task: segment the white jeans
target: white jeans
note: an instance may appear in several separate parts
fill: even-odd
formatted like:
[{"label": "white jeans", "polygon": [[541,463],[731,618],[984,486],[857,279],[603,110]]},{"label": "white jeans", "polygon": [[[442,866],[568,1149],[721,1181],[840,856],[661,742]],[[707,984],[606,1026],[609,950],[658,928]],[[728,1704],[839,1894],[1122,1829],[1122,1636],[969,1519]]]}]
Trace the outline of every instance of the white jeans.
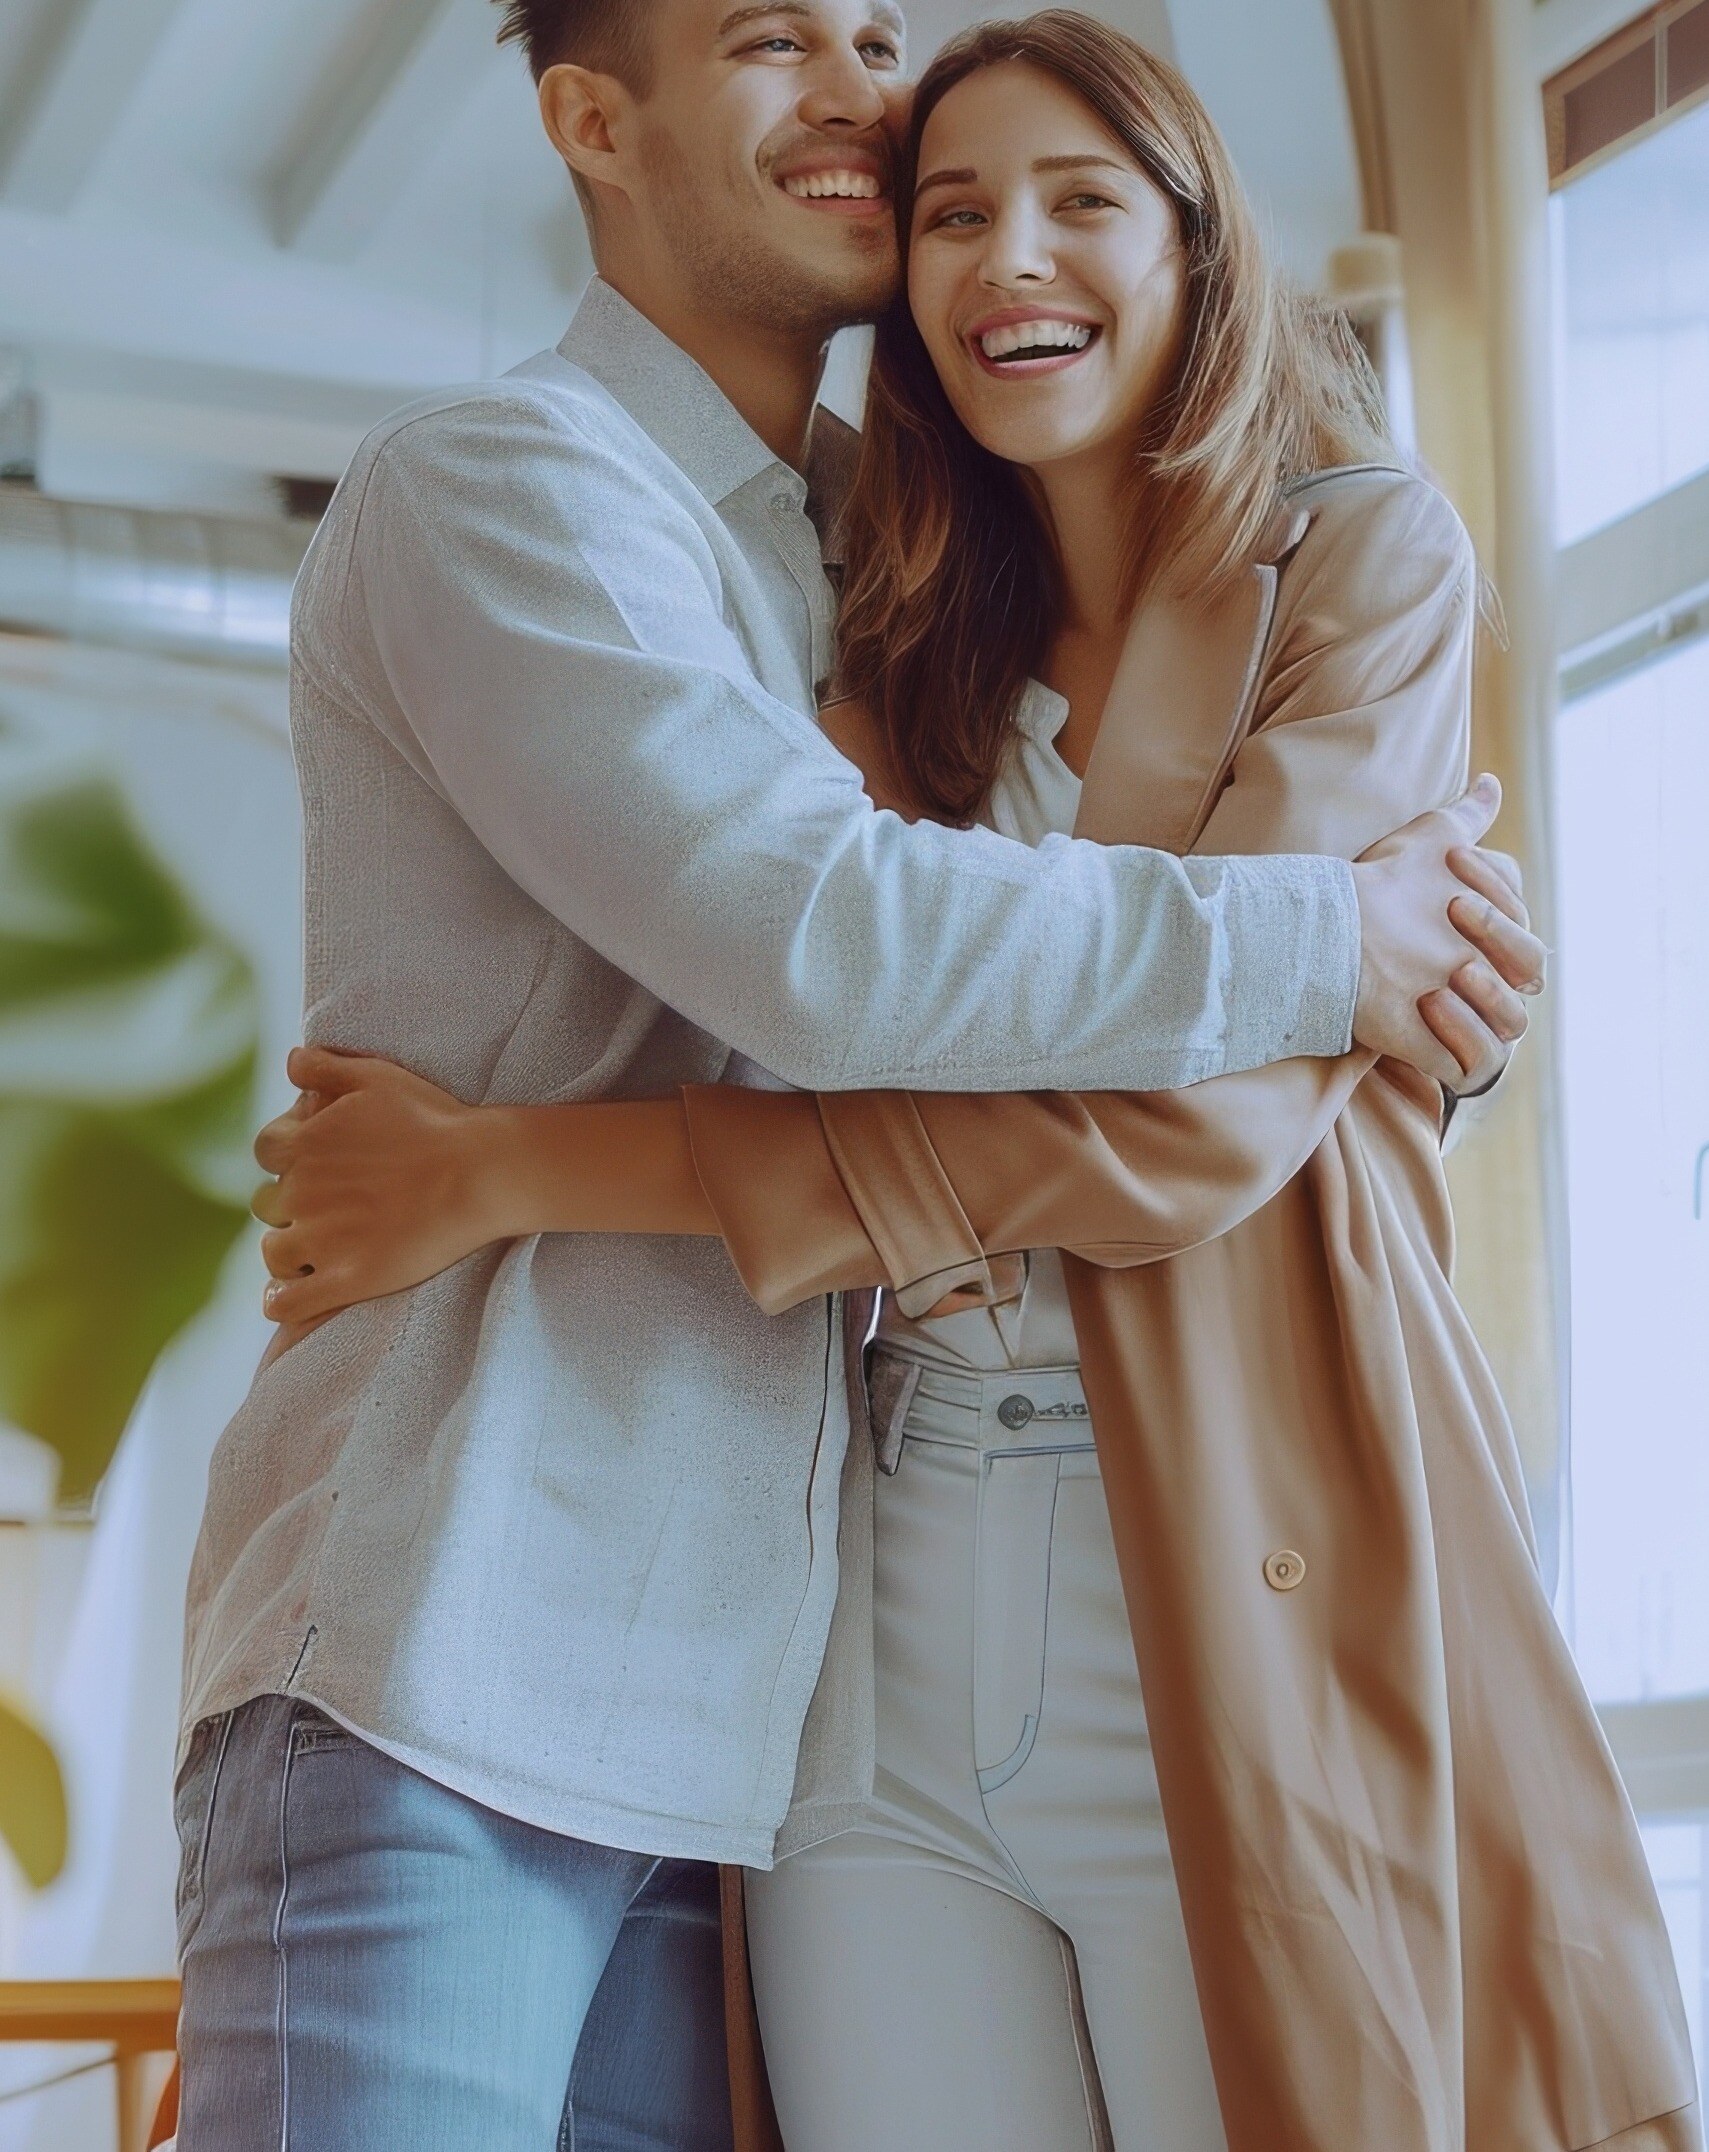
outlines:
[{"label": "white jeans", "polygon": [[929,1369],[909,1410],[899,1472],[877,1486],[875,1576],[877,1766],[873,1799],[862,1827],[805,1850],[748,1883],[755,1986],[770,2073],[789,2152],[1222,2152],[1226,2151],[1167,1844],[1102,1487],[1083,1392],[1074,1370],[966,1377]]}]

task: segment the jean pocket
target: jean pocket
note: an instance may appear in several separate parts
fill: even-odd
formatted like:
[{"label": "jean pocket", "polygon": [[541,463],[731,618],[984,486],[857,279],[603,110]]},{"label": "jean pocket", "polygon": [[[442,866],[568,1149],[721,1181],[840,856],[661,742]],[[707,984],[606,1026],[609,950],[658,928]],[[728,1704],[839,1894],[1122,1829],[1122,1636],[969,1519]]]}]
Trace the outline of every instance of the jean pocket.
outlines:
[{"label": "jean pocket", "polygon": [[312,1705],[300,1705],[292,1723],[290,1741],[292,1761],[328,1750],[364,1747],[360,1737]]},{"label": "jean pocket", "polygon": [[1056,1453],[1015,1451],[988,1457],[983,1464],[975,1580],[974,1728],[976,1776],[982,1795],[994,1794],[1020,1772],[1031,1755],[1042,1713],[1054,1522],[1061,1460]]},{"label": "jean pocket", "polygon": [[235,1714],[229,1710],[199,1722],[194,1729],[174,1790],[174,1820],[179,1840],[180,1856],[175,1893],[175,1911],[182,1951],[192,1917],[200,1902],[207,1863],[207,1852],[219,1782]]}]

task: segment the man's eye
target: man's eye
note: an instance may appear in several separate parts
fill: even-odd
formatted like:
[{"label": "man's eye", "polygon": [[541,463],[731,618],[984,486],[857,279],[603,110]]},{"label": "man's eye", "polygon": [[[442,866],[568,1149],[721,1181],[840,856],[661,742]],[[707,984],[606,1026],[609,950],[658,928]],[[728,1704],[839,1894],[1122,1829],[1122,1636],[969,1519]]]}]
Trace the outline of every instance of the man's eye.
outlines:
[{"label": "man's eye", "polygon": [[799,52],[805,49],[797,40],[783,35],[779,35],[755,42],[748,50],[752,51],[769,52]]},{"label": "man's eye", "polygon": [[901,65],[901,57],[898,47],[884,40],[869,40],[858,48],[863,58],[871,64],[894,67]]}]

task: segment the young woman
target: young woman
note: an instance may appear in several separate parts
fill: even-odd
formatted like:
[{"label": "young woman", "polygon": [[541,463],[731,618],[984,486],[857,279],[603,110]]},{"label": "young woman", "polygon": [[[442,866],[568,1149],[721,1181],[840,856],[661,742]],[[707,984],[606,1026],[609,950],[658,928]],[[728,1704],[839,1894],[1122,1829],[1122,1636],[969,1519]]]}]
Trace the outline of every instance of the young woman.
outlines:
[{"label": "young woman", "polygon": [[[1512,1434],[1453,1293],[1436,1087],[1394,1065],[1303,1060],[1162,1097],[779,1093],[736,1087],[641,1103],[470,1109],[390,1065],[313,1052],[292,1064],[310,1099],[263,1139],[274,1315],[293,1323],[417,1281],[493,1240],[572,1230],[720,1233],[761,1304],[885,1287],[867,1372],[877,1459],[857,1444],[846,1475],[843,1597],[780,1864],[748,1887],[755,1993],[790,2152],[1460,2152],[1683,2152],[1697,2142],[1692,2069],[1670,1954],[1629,1810],[1536,1578]],[[1051,843],[1064,833],[1217,853],[1313,849],[1347,854],[1459,789],[1465,764],[1477,570],[1453,512],[1393,459],[1367,377],[1345,337],[1271,285],[1224,151],[1178,75],[1094,20],[1056,12],[961,38],[921,83],[906,174],[908,304],[882,323],[846,541],[841,701],[825,717],[882,804]],[[870,1745],[869,1792],[852,1806],[821,1793],[825,1756],[853,1740]],[[1485,968],[1472,989],[1496,1032],[1517,1030],[1507,987]]]}]

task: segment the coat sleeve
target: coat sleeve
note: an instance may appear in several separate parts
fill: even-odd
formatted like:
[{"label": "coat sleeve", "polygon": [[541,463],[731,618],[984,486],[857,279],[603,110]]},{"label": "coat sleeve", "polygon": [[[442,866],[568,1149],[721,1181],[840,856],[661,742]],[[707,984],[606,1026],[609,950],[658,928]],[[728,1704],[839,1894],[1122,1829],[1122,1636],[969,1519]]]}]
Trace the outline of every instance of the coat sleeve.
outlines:
[{"label": "coat sleeve", "polygon": [[[749,1291],[770,1311],[831,1287],[886,1282],[906,1313],[921,1314],[954,1285],[991,1291],[990,1258],[1049,1245],[1111,1267],[1160,1260],[1227,1231],[1262,1205],[1305,1165],[1374,1063],[1358,1051],[1333,1061],[1298,1059],[1171,1093],[944,1094],[894,1090],[787,1097],[707,1088],[686,1093],[697,1168]],[[1421,480],[1384,478],[1349,511],[1320,518],[1284,573],[1291,587],[1268,660],[1255,722],[1199,842],[1227,854],[1299,848],[1351,859],[1393,828],[1458,794],[1466,775],[1476,571],[1469,544],[1450,507]]]}]

